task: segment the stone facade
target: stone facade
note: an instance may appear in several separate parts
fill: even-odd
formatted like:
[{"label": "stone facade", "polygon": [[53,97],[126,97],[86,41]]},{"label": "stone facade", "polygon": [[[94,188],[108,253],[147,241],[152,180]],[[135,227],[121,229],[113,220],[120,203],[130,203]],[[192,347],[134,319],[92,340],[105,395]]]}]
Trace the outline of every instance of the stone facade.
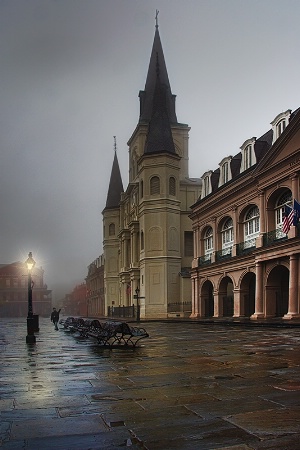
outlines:
[{"label": "stone facade", "polygon": [[[191,211],[190,206],[198,199],[201,192],[201,179],[190,179],[188,172],[188,146],[189,126],[177,121],[175,109],[175,97],[171,92],[158,29],[156,28],[151,57],[144,91],[140,91],[140,116],[138,124],[129,140],[129,184],[124,191],[116,153],[114,159],[106,206],[103,211],[103,237],[105,300],[106,308],[113,306],[130,306],[140,301],[140,318],[162,318],[168,316],[168,304],[173,303],[181,303],[191,299],[191,284],[189,276],[181,276],[189,273],[193,256],[189,245],[192,241],[192,229],[189,217]],[[139,288],[138,300],[135,292]]]}]

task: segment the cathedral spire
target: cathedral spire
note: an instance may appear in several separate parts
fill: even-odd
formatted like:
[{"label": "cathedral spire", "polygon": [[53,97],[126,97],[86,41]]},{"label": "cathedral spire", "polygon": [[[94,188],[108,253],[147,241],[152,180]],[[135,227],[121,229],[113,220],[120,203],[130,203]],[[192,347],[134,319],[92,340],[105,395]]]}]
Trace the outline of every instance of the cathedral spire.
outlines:
[{"label": "cathedral spire", "polygon": [[156,12],[156,20],[154,41],[150,58],[149,66],[144,91],[140,91],[139,95],[140,99],[140,122],[149,122],[152,114],[154,93],[156,84],[157,61],[159,63],[160,75],[160,83],[165,86],[166,96],[166,103],[167,111],[170,123],[177,123],[177,119],[175,109],[175,95],[172,94],[163,52],[162,46],[158,29],[158,9]]},{"label": "cathedral spire", "polygon": [[123,185],[119,165],[117,155],[116,135],[114,136],[114,157],[111,174],[106,204],[105,209],[109,209],[118,208],[121,198],[121,194],[124,192]]},{"label": "cathedral spire", "polygon": [[160,69],[159,60],[157,54],[156,69],[156,82],[153,97],[153,102],[151,118],[149,124],[147,136],[144,150],[144,154],[163,153],[165,152],[175,154],[175,148],[168,114],[167,101],[167,89],[165,85],[161,83],[160,74]]}]

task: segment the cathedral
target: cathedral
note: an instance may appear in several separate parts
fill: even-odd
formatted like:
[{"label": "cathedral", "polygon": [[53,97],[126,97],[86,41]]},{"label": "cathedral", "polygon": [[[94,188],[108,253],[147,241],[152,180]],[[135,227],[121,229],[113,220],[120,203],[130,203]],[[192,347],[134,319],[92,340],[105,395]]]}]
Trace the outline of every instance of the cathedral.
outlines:
[{"label": "cathedral", "polygon": [[[190,129],[188,125],[178,122],[175,107],[176,96],[172,93],[157,23],[144,90],[139,92],[140,112],[137,125],[128,141],[129,153],[129,185],[124,189],[116,151],[115,151],[105,208],[103,210],[103,242],[105,310],[116,307],[137,305],[140,318],[165,318],[172,315],[171,311],[182,311],[181,306],[191,301],[192,289],[190,274],[193,257],[193,237],[190,206],[197,201],[201,193],[201,179],[189,178],[189,155],[188,142]],[[169,305],[179,305],[172,310]]]}]

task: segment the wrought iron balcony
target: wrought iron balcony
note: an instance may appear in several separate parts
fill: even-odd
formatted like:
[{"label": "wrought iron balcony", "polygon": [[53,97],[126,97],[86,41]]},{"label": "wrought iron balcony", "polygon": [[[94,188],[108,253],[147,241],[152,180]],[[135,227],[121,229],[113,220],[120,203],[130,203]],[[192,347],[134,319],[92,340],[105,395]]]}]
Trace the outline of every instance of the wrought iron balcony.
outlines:
[{"label": "wrought iron balcony", "polygon": [[253,239],[242,242],[238,244],[237,245],[237,255],[239,256],[247,254],[252,252],[256,247],[256,238],[253,238]]},{"label": "wrought iron balcony", "polygon": [[281,229],[275,229],[275,230],[264,233],[263,239],[263,243],[264,247],[267,247],[274,244],[274,243],[283,241],[288,239],[287,234],[283,233]]},{"label": "wrought iron balcony", "polygon": [[215,252],[216,261],[220,261],[231,258],[232,256],[232,249],[231,247],[229,248],[220,250]]},{"label": "wrought iron balcony", "polygon": [[211,264],[211,254],[207,255],[201,256],[198,258],[198,267],[203,266],[201,265],[206,265]]}]

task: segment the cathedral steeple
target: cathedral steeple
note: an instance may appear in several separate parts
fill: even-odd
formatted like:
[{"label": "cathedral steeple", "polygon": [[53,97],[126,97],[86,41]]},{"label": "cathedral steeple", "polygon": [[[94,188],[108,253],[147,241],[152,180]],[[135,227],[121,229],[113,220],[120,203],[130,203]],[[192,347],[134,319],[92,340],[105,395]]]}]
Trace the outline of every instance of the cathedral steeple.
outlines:
[{"label": "cathedral steeple", "polygon": [[119,165],[117,156],[116,147],[116,138],[114,135],[114,157],[111,174],[106,204],[105,209],[109,209],[118,208],[120,203],[121,195],[124,192],[123,185]]},{"label": "cathedral steeple", "polygon": [[167,112],[170,123],[177,123],[177,119],[175,109],[175,100],[176,96],[172,94],[167,71],[162,47],[158,29],[157,18],[158,10],[156,13],[156,20],[155,33],[146,82],[144,91],[140,91],[139,95],[140,99],[140,115],[139,122],[149,122],[152,115],[154,94],[156,85],[157,73],[157,64],[159,64],[160,80],[161,85],[163,85],[165,90],[166,104]]},{"label": "cathedral steeple", "polygon": [[161,82],[160,75],[160,68],[158,55],[157,53],[156,70],[156,81],[152,104],[152,112],[150,121],[144,150],[144,154],[162,153],[166,152],[176,154],[172,134],[168,113],[168,108],[167,99],[168,91],[166,85]]}]

